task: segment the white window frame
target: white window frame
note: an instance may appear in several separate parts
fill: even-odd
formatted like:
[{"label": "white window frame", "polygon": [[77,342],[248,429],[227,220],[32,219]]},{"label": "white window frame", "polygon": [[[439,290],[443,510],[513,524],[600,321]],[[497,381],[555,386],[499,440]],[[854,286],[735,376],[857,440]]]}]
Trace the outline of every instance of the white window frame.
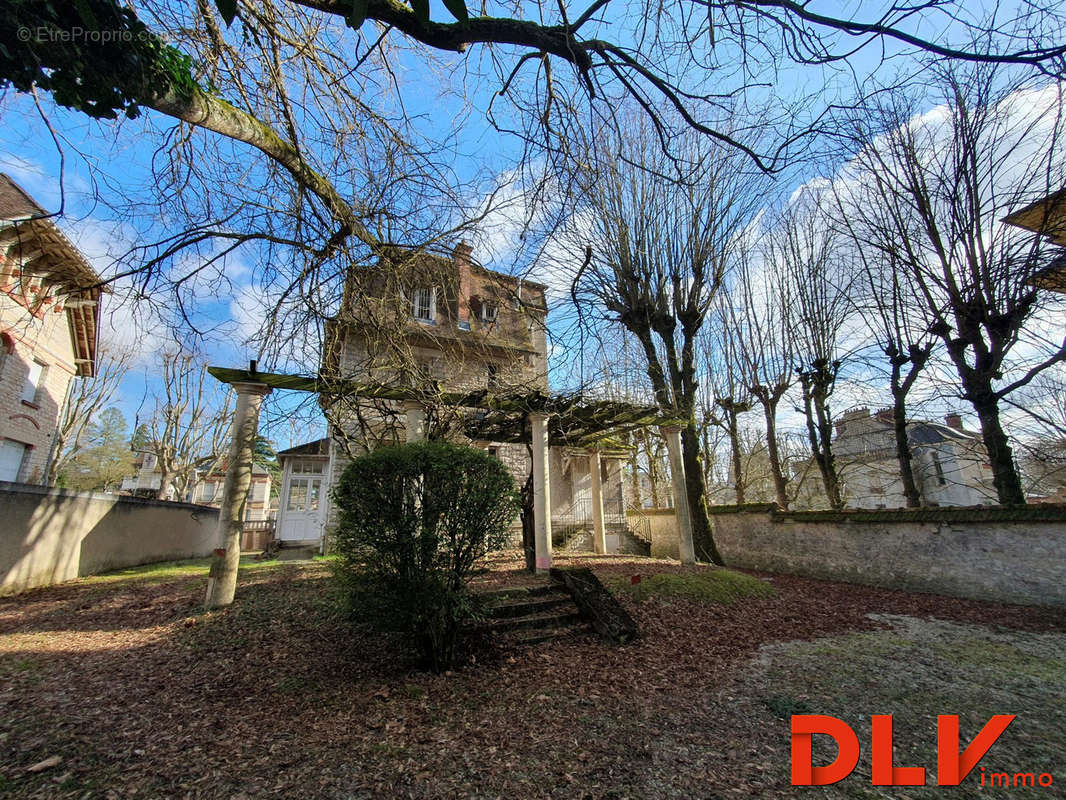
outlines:
[{"label": "white window frame", "polygon": [[33,359],[30,365],[30,371],[28,372],[21,396],[22,402],[36,405],[38,396],[47,371],[47,365]]},{"label": "white window frame", "polygon": [[[480,309],[480,319],[483,324],[490,324],[494,323],[498,320],[499,310],[498,304],[494,302],[486,302],[482,301]],[[491,308],[491,314],[488,313]]]},{"label": "white window frame", "polygon": [[[428,324],[435,324],[436,320],[436,291],[435,287],[416,287],[410,292],[411,310],[412,317],[418,322]],[[421,316],[419,312],[424,307],[429,315]],[[423,300],[428,301],[423,304]]]}]

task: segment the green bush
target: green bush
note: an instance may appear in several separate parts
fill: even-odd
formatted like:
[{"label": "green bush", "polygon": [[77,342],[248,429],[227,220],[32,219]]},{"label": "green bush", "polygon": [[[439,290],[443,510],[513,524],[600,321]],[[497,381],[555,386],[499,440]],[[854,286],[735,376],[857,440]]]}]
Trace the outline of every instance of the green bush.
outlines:
[{"label": "green bush", "polygon": [[343,473],[332,495],[340,516],[334,542],[339,559],[338,574],[359,613],[372,612],[377,623],[413,636],[427,667],[439,672],[454,664],[463,626],[476,616],[476,606],[466,586],[477,561],[490,551],[502,546],[520,505],[512,476],[497,459],[480,450],[439,442],[419,442],[380,448],[352,462]]}]

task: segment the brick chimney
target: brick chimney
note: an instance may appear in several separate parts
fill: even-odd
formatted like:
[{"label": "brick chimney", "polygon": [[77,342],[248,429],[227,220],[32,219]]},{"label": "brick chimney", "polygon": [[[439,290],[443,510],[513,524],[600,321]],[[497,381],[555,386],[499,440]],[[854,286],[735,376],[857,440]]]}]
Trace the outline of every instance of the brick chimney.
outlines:
[{"label": "brick chimney", "polygon": [[470,331],[471,267],[471,261],[472,247],[464,241],[460,241],[453,250],[453,259],[457,267],[458,281],[458,327],[462,330]]},{"label": "brick chimney", "polygon": [[944,416],[945,423],[948,427],[959,431],[963,431],[962,419],[960,414],[956,413],[951,413]]},{"label": "brick chimney", "polygon": [[883,408],[876,411],[875,416],[878,421],[888,424],[894,424],[894,418],[892,408]]}]

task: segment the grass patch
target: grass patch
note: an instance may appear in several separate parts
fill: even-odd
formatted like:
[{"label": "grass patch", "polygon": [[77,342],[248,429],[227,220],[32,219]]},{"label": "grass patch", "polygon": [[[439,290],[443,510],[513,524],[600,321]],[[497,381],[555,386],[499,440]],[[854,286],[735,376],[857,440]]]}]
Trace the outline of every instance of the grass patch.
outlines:
[{"label": "grass patch", "polygon": [[661,573],[645,576],[639,584],[633,585],[629,577],[616,577],[609,579],[608,584],[613,591],[624,591],[641,600],[651,596],[688,598],[711,603],[730,604],[740,599],[751,597],[768,597],[775,593],[773,586],[758,578],[726,569],[714,569],[684,573]]},{"label": "grass patch", "polygon": [[[166,581],[207,576],[211,562],[210,558],[155,563],[122,569],[84,578],[83,582],[89,584],[108,584],[125,580]],[[279,561],[258,561],[250,556],[242,556],[239,569],[243,571],[264,569],[278,567]]]}]

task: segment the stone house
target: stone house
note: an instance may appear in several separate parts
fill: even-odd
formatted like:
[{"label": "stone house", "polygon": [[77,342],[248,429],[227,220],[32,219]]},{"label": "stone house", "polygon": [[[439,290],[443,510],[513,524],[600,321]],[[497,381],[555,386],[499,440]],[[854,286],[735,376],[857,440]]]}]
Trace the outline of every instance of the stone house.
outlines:
[{"label": "stone house", "polygon": [[[995,503],[996,495],[992,482],[991,468],[979,433],[964,429],[960,414],[947,414],[943,424],[929,421],[912,421],[907,424],[913,467],[923,505],[938,506],[968,506]],[[896,452],[891,409],[882,409],[872,413],[866,407],[849,410],[837,420],[833,446],[839,473],[844,484],[846,504],[850,507],[874,509],[902,507],[906,505]]]},{"label": "stone house", "polygon": [[[486,450],[507,465],[519,487],[526,482],[532,463],[527,445],[469,436],[469,424],[481,413],[432,403],[435,394],[479,392],[504,395],[548,390],[545,286],[486,269],[473,261],[470,246],[460,243],[449,255],[401,253],[399,267],[353,270],[349,275],[340,312],[328,322],[320,376],[325,380],[423,389],[433,410],[426,421],[432,435],[446,436]],[[320,544],[332,518],[328,491],[350,459],[379,445],[405,441],[404,402],[353,397],[324,391],[318,398],[330,428],[330,437],[278,453],[283,469],[278,535],[283,542]],[[554,446],[549,450],[552,529],[556,548],[591,549],[592,501],[588,451]],[[616,449],[601,452],[601,479],[607,552],[646,551],[646,544],[636,540],[626,523],[622,465],[629,452]]]},{"label": "stone house", "polygon": [[9,177],[0,173],[0,480],[36,484],[46,483],[59,423],[65,408],[73,379],[92,377],[95,373],[99,334],[100,277],[51,219],[49,214]]}]

